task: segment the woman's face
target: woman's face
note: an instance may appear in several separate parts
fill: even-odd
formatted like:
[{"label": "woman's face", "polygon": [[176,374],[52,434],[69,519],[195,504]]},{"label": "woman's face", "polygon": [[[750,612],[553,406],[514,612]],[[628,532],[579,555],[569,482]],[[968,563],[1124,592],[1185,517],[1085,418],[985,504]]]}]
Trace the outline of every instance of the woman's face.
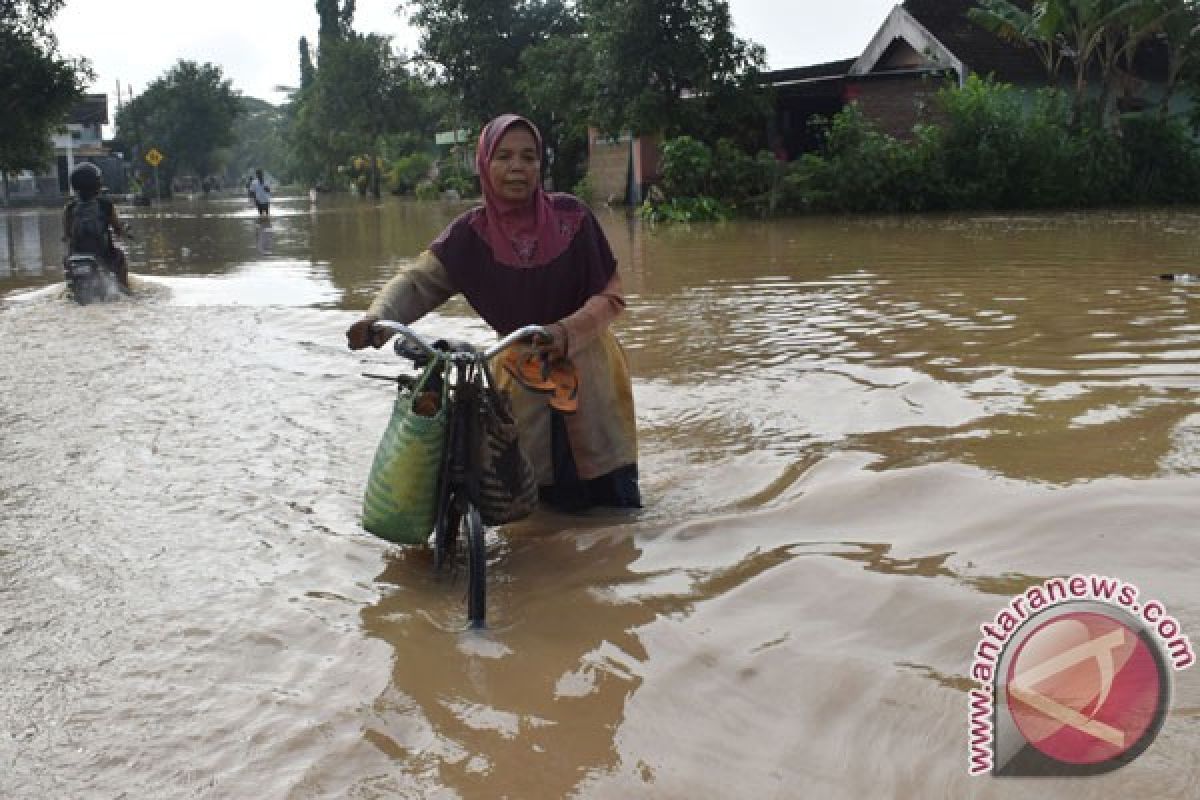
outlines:
[{"label": "woman's face", "polygon": [[517,124],[510,127],[501,138],[493,153],[488,166],[491,185],[502,198],[514,202],[521,202],[529,200],[538,184],[541,164],[539,148],[531,131],[523,125]]}]

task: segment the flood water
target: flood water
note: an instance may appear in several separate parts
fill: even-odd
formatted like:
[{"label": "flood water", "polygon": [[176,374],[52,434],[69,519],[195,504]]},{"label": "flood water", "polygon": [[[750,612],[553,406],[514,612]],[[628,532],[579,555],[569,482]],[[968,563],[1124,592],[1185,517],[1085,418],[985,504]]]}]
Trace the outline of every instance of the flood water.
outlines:
[{"label": "flood water", "polygon": [[[598,212],[620,262],[629,308],[616,326],[635,373],[645,511],[571,516],[544,512],[491,536],[488,631],[463,630],[463,586],[435,579],[424,557],[366,535],[357,522],[364,482],[394,391],[359,374],[400,367],[389,351],[349,353],[342,332],[383,283],[426,245],[460,208],[329,196],[277,199],[267,226],[239,198],[192,198],[123,213],[133,220],[133,299],[79,308],[62,295],[58,213],[7,211],[0,222],[0,798],[1065,798],[1194,797],[1200,777],[1200,668],[1176,673],[1169,717],[1152,748],[1128,766],[1104,776],[1063,781],[967,777],[967,689],[979,630],[1019,591],[1052,576],[1097,573],[1136,583],[1200,643],[1200,288],[1158,281],[1159,272],[1200,272],[1200,212],[1189,210],[1078,214],[820,218],[650,230],[618,210]],[[483,342],[490,335],[459,300],[417,325]]]}]

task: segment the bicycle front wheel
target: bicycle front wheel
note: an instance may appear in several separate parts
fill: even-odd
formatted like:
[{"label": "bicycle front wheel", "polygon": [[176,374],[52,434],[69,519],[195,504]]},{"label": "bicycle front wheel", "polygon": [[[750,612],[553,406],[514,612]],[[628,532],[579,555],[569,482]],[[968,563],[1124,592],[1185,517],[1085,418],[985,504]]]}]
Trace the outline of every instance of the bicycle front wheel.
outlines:
[{"label": "bicycle front wheel", "polygon": [[460,519],[460,530],[466,555],[467,569],[467,613],[469,625],[474,628],[483,627],[486,613],[486,547],[484,529],[479,512],[473,505],[468,505]]}]

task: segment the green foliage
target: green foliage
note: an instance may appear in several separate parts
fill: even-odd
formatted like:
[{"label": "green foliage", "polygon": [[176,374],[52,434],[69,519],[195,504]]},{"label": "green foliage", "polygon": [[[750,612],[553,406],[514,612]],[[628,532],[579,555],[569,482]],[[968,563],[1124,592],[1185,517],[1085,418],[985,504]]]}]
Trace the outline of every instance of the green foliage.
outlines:
[{"label": "green foliage", "polygon": [[315,80],[316,72],[316,68],[313,62],[309,44],[307,38],[302,36],[299,41],[301,87],[306,88],[312,85]]},{"label": "green foliage", "polygon": [[937,97],[944,124],[928,132],[926,160],[937,159],[944,174],[954,178],[940,187],[941,196],[939,204],[951,207],[1014,207],[1022,204],[1033,176],[1028,174],[1030,150],[1037,146],[1027,137],[1021,94],[1010,85],[990,83],[972,74],[961,89],[942,90]]},{"label": "green foliage", "polygon": [[437,66],[448,108],[442,118],[443,128],[478,127],[500,113],[513,112],[528,116],[540,129],[547,151],[542,165],[555,187],[569,187],[586,172],[588,107],[587,84],[593,58],[589,42],[582,35],[582,23],[576,4],[559,0],[415,0],[412,21],[423,30],[421,41],[422,58]]},{"label": "green foliage", "polygon": [[227,182],[236,181],[258,168],[264,168],[279,176],[288,176],[288,150],[285,138],[287,119],[284,111],[262,100],[242,97],[241,101],[243,112],[236,117],[232,126],[233,144],[228,148],[216,154],[215,159],[222,162],[223,170]]},{"label": "green foliage", "polygon": [[386,167],[379,158],[373,158],[369,155],[357,155],[349,159],[348,163],[339,167],[339,171],[361,195],[365,195],[368,190],[375,175],[379,172],[385,171]]},{"label": "green foliage", "polygon": [[730,126],[760,128],[766,109],[762,102],[758,76],[765,62],[765,50],[734,35],[727,0],[584,0],[585,26],[593,51],[594,67],[590,74],[593,119],[605,132],[614,133],[628,128],[637,134],[662,131],[669,136],[692,132],[708,137]]},{"label": "green foliage", "polygon": [[93,76],[87,60],[67,60],[58,54],[56,40],[49,28],[50,21],[63,5],[63,0],[0,0],[0,96],[0,172],[42,168],[52,156],[50,140],[53,133],[60,128]]},{"label": "green foliage", "polygon": [[935,210],[1095,207],[1131,204],[1193,203],[1200,201],[1200,148],[1182,121],[1160,119],[1156,114],[1124,117],[1118,130],[1076,125],[1071,95],[1053,89],[1025,95],[1011,86],[973,77],[961,87],[943,89],[936,97],[935,122],[918,126],[909,140],[899,140],[880,132],[854,103],[830,119],[815,122],[824,147],[784,166],[765,152],[753,157],[725,139],[712,148],[692,137],[676,137],[663,144],[662,185],[641,208],[642,217],[655,221],[682,222],[719,218],[733,211],[916,212]]},{"label": "green foliage", "polygon": [[712,154],[708,146],[689,136],[681,136],[664,142],[662,149],[662,166],[663,188],[669,196],[688,197],[709,194],[713,164]]},{"label": "green foliage", "polygon": [[415,191],[415,195],[418,200],[425,202],[436,200],[439,198],[439,191],[436,185],[431,182],[424,182],[417,185]]},{"label": "green foliage", "polygon": [[739,209],[763,211],[772,210],[776,201],[774,194],[783,167],[772,154],[764,150],[753,156],[742,150],[732,139],[719,139],[714,149],[712,180],[715,193],[726,199]]},{"label": "green foliage", "polygon": [[579,35],[559,34],[528,48],[521,54],[516,86],[522,97],[522,106],[541,131],[549,153],[544,166],[554,187],[568,187],[579,181],[586,172],[588,105],[587,95],[588,77],[592,71],[592,52],[587,40]]},{"label": "green foliage", "polygon": [[893,138],[877,131],[863,115],[856,105],[850,105],[828,123],[817,122],[825,135],[826,149],[824,155],[806,154],[795,167],[795,173],[785,177],[784,195],[788,202],[801,202],[804,207],[832,211],[891,211],[908,210],[911,197],[905,186],[906,178],[916,172],[916,153]]},{"label": "green foliage", "polygon": [[1150,116],[1125,118],[1119,130],[1077,126],[1071,96],[1047,89],[1027,99],[1011,87],[972,77],[962,88],[947,89],[938,94],[938,123],[918,127],[910,141],[900,141],[877,131],[854,104],[823,124],[824,147],[821,153],[810,153],[788,166],[779,186],[778,208],[797,211],[862,212],[1077,207],[1194,202],[1200,199],[1200,150],[1182,122]]},{"label": "green foliage", "polygon": [[731,140],[721,139],[713,149],[690,136],[681,136],[664,142],[662,165],[662,195],[656,188],[643,205],[640,214],[651,221],[684,222],[729,218],[737,208],[750,209],[773,207],[775,200],[774,191],[779,169],[776,159],[766,153],[753,157],[739,150]]},{"label": "green foliage", "polygon": [[586,173],[571,189],[571,193],[588,205],[592,205],[596,199],[596,191]]},{"label": "green foliage", "polygon": [[1030,47],[1037,56],[1046,70],[1048,79],[1052,81],[1056,78],[1065,55],[1055,38],[1054,32],[1045,29],[1040,25],[1045,15],[1034,8],[1028,8],[1026,3],[1019,5],[1007,0],[978,0],[977,7],[968,9],[967,16],[977,24],[994,33],[1009,45]]},{"label": "green foliage", "polygon": [[[970,19],[1012,45],[1030,48],[1040,60],[1051,84],[1056,83],[1062,65],[1069,64],[1072,72],[1072,124],[1077,127],[1104,126],[1115,130],[1117,119],[1111,102],[1148,42],[1166,56],[1166,84],[1162,108],[1165,116],[1168,101],[1183,71],[1196,61],[1200,53],[1194,33],[1200,21],[1200,6],[1190,0],[990,0],[977,0],[977,7],[967,11]],[[1089,84],[1099,84],[1099,96],[1092,96]]]},{"label": "green foliage", "polygon": [[219,66],[180,60],[170,71],[150,84],[143,93],[124,106],[117,115],[116,123],[121,139],[143,153],[154,147],[165,155],[159,172],[169,186],[171,177],[188,172],[203,176],[216,172],[216,152],[234,143],[233,122],[244,111],[240,95],[234,91]]},{"label": "green foliage", "polygon": [[569,5],[561,0],[413,0],[411,22],[422,30],[420,47],[424,57],[441,68],[447,87],[458,98],[463,116],[473,124],[482,123],[500,113],[527,109],[527,105],[517,86],[521,53],[553,36],[573,34],[578,31],[578,21]]},{"label": "green foliage", "polygon": [[1132,117],[1122,122],[1121,141],[1129,162],[1128,172],[1131,188],[1129,199],[1137,203],[1194,203],[1200,200],[1200,161],[1195,140],[1182,122],[1172,119],[1164,121],[1156,118]]},{"label": "green foliage", "polygon": [[[289,107],[292,171],[306,182],[334,182],[334,168],[365,152],[378,153],[385,135],[412,129],[423,130],[429,126],[420,101],[424,89],[408,71],[403,57],[392,50],[390,37],[358,34],[348,31],[336,36],[322,36],[317,72],[310,84],[296,92]],[[379,195],[378,177],[372,173],[368,182],[370,190]]]},{"label": "green foliage", "polygon": [[388,184],[389,190],[395,193],[408,193],[413,191],[421,182],[426,180],[434,159],[426,153],[414,153],[396,160],[388,173]]},{"label": "green foliage", "polygon": [[470,169],[463,164],[457,149],[453,149],[450,157],[439,163],[438,177],[435,184],[439,191],[454,190],[464,197],[477,194],[474,175]]},{"label": "green foliage", "polygon": [[322,40],[322,55],[325,40],[338,39],[350,34],[355,8],[355,0],[316,0],[315,5],[319,20],[319,35]]},{"label": "green foliage", "polygon": [[720,221],[729,219],[733,214],[733,210],[727,205],[712,197],[700,196],[694,197],[673,198],[663,203],[654,203],[648,200],[639,208],[639,213],[642,218],[651,222],[682,223]]}]

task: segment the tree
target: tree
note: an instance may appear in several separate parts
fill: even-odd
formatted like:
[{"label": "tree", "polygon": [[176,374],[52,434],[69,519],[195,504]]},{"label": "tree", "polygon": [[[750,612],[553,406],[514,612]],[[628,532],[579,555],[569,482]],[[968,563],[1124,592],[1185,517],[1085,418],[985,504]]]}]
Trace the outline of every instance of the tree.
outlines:
[{"label": "tree", "polygon": [[319,70],[317,83],[324,90],[321,96],[323,115],[346,135],[351,144],[369,156],[371,167],[370,190],[376,198],[380,195],[378,160],[380,137],[389,130],[400,126],[406,116],[412,116],[417,110],[410,78],[402,62],[392,51],[390,37],[373,34],[364,35],[352,33],[337,41],[328,43]]},{"label": "tree", "polygon": [[[1159,110],[1160,117],[1167,118],[1170,102],[1177,87],[1189,69],[1193,69],[1200,57],[1200,11],[1195,0],[1156,0],[1144,16],[1152,18],[1146,27],[1145,40],[1158,40],[1166,48],[1167,58],[1165,87],[1160,99]],[[1127,48],[1123,54],[1128,68],[1131,72],[1137,52],[1135,46]]]},{"label": "tree", "polygon": [[1065,54],[1056,37],[1056,32],[1045,31],[1041,23],[1041,15],[1034,10],[1021,7],[1008,0],[980,0],[979,6],[968,10],[968,17],[977,24],[993,33],[1008,44],[1023,45],[1032,49],[1046,70],[1048,82],[1056,84]]},{"label": "tree", "polygon": [[419,46],[422,59],[438,67],[448,90],[458,98],[461,109],[468,120],[481,123],[500,113],[526,110],[524,100],[516,85],[522,52],[554,36],[573,34],[580,29],[579,20],[562,0],[412,0],[416,9],[411,21],[423,30]]},{"label": "tree", "polygon": [[1084,125],[1088,98],[1089,77],[1099,75],[1100,90],[1091,120],[1099,126],[1105,122],[1110,99],[1122,77],[1118,66],[1122,61],[1130,65],[1138,49],[1149,37],[1162,29],[1163,23],[1174,13],[1171,0],[1035,0],[1028,11],[1010,0],[981,0],[979,8],[969,12],[971,18],[1008,41],[1020,41],[1034,48],[1052,78],[1056,76],[1059,64],[1065,59],[1072,63],[1074,92],[1073,113],[1074,125]]},{"label": "tree", "polygon": [[554,36],[522,53],[516,88],[522,98],[521,106],[542,132],[548,151],[545,169],[556,189],[569,190],[582,178],[586,165],[588,125],[590,117],[589,82],[594,56],[587,40],[582,34]]},{"label": "tree", "polygon": [[309,44],[307,38],[302,36],[299,41],[301,88],[306,88],[312,84],[315,79],[316,72],[316,68],[312,60]]},{"label": "tree", "polygon": [[242,178],[256,168],[267,165],[277,174],[288,172],[287,151],[284,136],[286,117],[283,110],[264,101],[254,98],[241,98],[244,112],[236,117],[232,125],[233,144],[225,154],[225,176],[228,181],[234,181]]},{"label": "tree", "polygon": [[350,31],[323,38],[314,81],[295,94],[291,105],[292,125],[290,134],[293,160],[299,176],[309,180],[332,179],[335,166],[347,164],[353,157],[367,155],[372,166],[370,189],[377,197],[380,189],[376,158],[384,135],[423,126],[425,117],[420,99],[421,87],[408,72],[403,57],[393,52],[390,37],[373,34],[363,35]]},{"label": "tree", "polygon": [[708,137],[721,130],[751,127],[761,131],[765,108],[757,88],[766,53],[762,47],[734,36],[727,0],[584,0],[586,29],[596,58],[593,76],[593,120],[611,134],[627,128],[636,134],[663,132],[669,136],[688,132]]},{"label": "tree", "polygon": [[316,0],[315,5],[319,19],[319,36],[322,48],[326,39],[338,39],[343,38],[352,32],[352,23],[355,10],[355,0]]},{"label": "tree", "polygon": [[19,170],[42,168],[52,155],[51,135],[62,127],[71,109],[93,77],[88,61],[63,59],[57,52],[57,42],[49,28],[49,22],[62,7],[64,0],[0,0],[0,102],[0,176]]},{"label": "tree", "polygon": [[117,115],[117,126],[121,140],[143,152],[152,147],[167,155],[162,168],[168,179],[187,170],[202,176],[214,173],[216,151],[234,143],[233,122],[244,111],[240,93],[235,91],[219,66],[180,60],[168,73],[152,82],[143,93],[124,106]]},{"label": "tree", "polygon": [[1097,110],[1095,121],[1102,122],[1107,96],[1107,87],[1119,50],[1116,39],[1118,27],[1139,4],[1139,0],[1039,0],[1037,8],[1040,13],[1040,25],[1043,33],[1059,37],[1067,57],[1071,60],[1074,72],[1075,104],[1074,116],[1077,125],[1082,122],[1086,104],[1088,75],[1093,68],[1099,68],[1105,84],[1101,103]]}]

